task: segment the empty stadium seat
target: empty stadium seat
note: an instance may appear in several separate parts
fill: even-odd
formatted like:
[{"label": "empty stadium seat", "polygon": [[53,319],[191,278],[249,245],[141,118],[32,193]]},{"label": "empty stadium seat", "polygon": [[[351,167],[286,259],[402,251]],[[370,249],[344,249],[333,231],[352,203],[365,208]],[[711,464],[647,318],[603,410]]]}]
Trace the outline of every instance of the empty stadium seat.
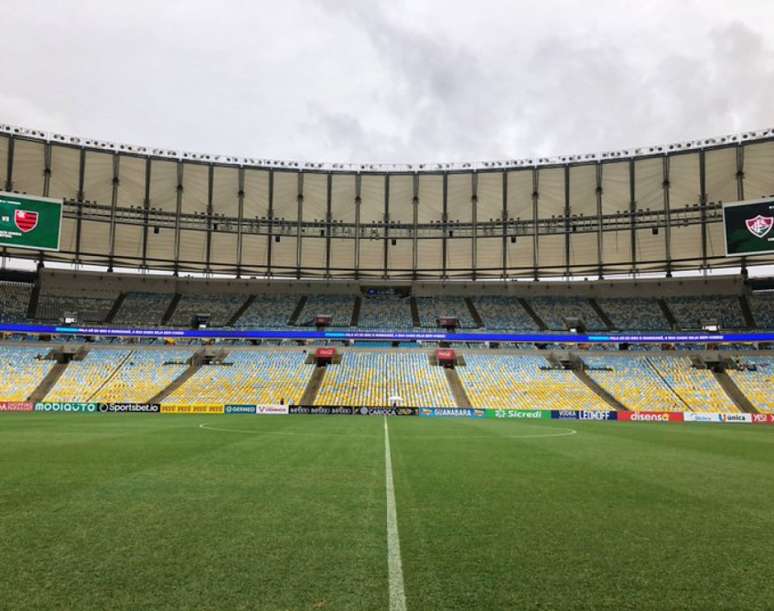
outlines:
[{"label": "empty stadium seat", "polygon": [[480,408],[515,409],[564,409],[609,410],[609,406],[597,395],[579,380],[572,371],[553,369],[544,358],[536,356],[466,354],[466,365],[456,369],[473,407]]},{"label": "empty stadium seat", "polygon": [[597,330],[605,329],[606,325],[599,317],[587,299],[576,297],[535,297],[528,300],[535,312],[551,330],[564,330],[568,328],[565,319],[572,318],[580,319],[588,329]]},{"label": "empty stadium seat", "polygon": [[434,296],[432,297],[416,297],[416,302],[418,310],[420,322],[422,327],[437,327],[437,318],[445,316],[456,317],[461,328],[473,328],[477,326],[473,318],[467,305],[462,297],[446,297]]},{"label": "empty stadium seat", "polygon": [[405,406],[434,407],[453,407],[455,403],[442,368],[430,365],[427,354],[421,353],[383,352],[344,352],[340,365],[332,365],[328,367],[316,401],[320,405],[375,406],[388,406],[392,397],[401,397]]},{"label": "empty stadium seat", "polygon": [[116,372],[118,368],[127,358],[131,353],[131,349],[92,349],[82,361],[71,361],[63,374],[45,397],[45,401],[60,402],[83,402],[92,401],[92,397]]},{"label": "empty stadium seat", "polygon": [[759,329],[774,329],[774,291],[767,293],[755,293],[748,298],[753,317]]},{"label": "empty stadium seat", "polygon": [[728,397],[709,369],[698,369],[692,366],[689,358],[685,357],[654,356],[647,357],[649,361],[667,385],[675,391],[681,398],[690,410],[701,412],[720,412],[727,413],[740,411]]},{"label": "empty stadium seat", "polygon": [[170,404],[191,404],[202,403],[225,404],[278,404],[283,399],[286,404],[299,402],[314,368],[305,364],[306,354],[297,351],[289,352],[280,351],[272,352],[241,350],[235,350],[228,355],[224,365],[204,365],[189,379],[167,397],[163,402]]},{"label": "empty stadium seat", "polygon": [[758,410],[763,412],[774,413],[774,357],[745,357],[741,360],[745,368],[740,370],[728,369],[727,373],[742,392]]},{"label": "empty stadium seat", "polygon": [[226,325],[241,305],[245,303],[247,297],[242,295],[203,296],[189,295],[182,295],[168,324],[174,326],[189,326],[194,316],[200,314],[206,314],[210,316],[210,325],[222,327]]},{"label": "empty stadium seat", "polygon": [[165,388],[188,368],[187,361],[192,357],[193,349],[137,349],[123,363],[114,376],[107,381],[92,397],[92,401],[103,402],[123,402],[146,403]]},{"label": "empty stadium seat", "polygon": [[171,294],[138,292],[131,292],[126,295],[122,304],[113,321],[118,324],[159,325],[168,308],[173,297]]},{"label": "empty stadium seat", "polygon": [[630,410],[639,411],[685,411],[686,407],[677,394],[666,383],[646,357],[618,357],[590,356],[583,359],[587,367],[587,373],[593,380]]},{"label": "empty stadium seat", "polygon": [[26,319],[32,288],[32,284],[0,281],[0,322],[18,322]]},{"label": "empty stadium seat", "polygon": [[314,316],[322,314],[330,315],[332,317],[331,322],[331,326],[349,326],[352,318],[355,296],[351,295],[313,295],[308,298],[297,320],[297,325],[314,325]]},{"label": "empty stadium seat", "polygon": [[652,298],[598,298],[596,302],[612,321],[614,328],[621,330],[644,331],[665,330],[671,327],[656,299]]},{"label": "empty stadium seat", "polygon": [[0,351],[0,401],[25,401],[38,386],[56,363],[54,360],[42,360],[50,349],[31,347],[19,347],[1,346]]},{"label": "empty stadium seat", "polygon": [[299,300],[300,295],[260,295],[252,302],[235,323],[236,327],[282,328],[288,326],[288,322]]},{"label": "empty stadium seat", "polygon": [[404,329],[413,327],[410,303],[410,298],[393,295],[375,295],[373,296],[364,296],[361,301],[361,307],[359,317],[358,326],[363,328],[380,329]]},{"label": "empty stadium seat", "polygon": [[482,318],[487,329],[498,330],[533,331],[539,328],[533,319],[522,306],[516,298],[503,296],[480,296],[473,299],[476,309]]},{"label": "empty stadium seat", "polygon": [[722,329],[741,329],[746,327],[738,296],[707,295],[703,296],[670,297],[666,299],[667,303],[677,322],[679,327],[687,329],[699,329],[709,323],[718,323]]}]

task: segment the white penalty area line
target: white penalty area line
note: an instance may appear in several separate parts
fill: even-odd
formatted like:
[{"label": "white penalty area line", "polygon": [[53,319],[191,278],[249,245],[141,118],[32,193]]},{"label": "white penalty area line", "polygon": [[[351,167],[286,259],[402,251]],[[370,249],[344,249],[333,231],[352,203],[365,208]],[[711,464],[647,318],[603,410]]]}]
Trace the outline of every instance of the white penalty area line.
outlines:
[{"label": "white penalty area line", "polygon": [[387,415],[384,420],[385,462],[385,471],[387,510],[387,551],[389,586],[389,607],[391,611],[406,611],[406,603],[397,519],[396,505],[391,458],[388,423]]}]

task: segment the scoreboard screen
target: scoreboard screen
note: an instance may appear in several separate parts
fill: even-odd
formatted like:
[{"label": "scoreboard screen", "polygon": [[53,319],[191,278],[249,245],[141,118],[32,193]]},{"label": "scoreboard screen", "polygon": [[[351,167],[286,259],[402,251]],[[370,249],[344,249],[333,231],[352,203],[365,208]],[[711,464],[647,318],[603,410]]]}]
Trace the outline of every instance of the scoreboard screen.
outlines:
[{"label": "scoreboard screen", "polygon": [[60,244],[62,213],[62,200],[0,192],[0,246],[40,250],[59,250]]},{"label": "scoreboard screen", "polygon": [[727,256],[732,256],[774,253],[774,198],[728,203],[723,205],[723,211],[724,231]]}]

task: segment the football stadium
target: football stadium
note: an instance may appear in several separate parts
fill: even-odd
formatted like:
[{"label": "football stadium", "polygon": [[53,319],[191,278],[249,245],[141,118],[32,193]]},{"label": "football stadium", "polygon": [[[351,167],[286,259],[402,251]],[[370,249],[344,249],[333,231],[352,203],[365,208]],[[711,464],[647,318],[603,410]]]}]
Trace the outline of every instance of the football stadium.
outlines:
[{"label": "football stadium", "polygon": [[766,131],[633,151],[462,167],[295,167],[127,146],[4,126],[0,138],[5,259],[35,262],[31,272],[5,267],[0,284],[0,379],[6,602],[10,605],[240,607],[248,599],[267,607],[387,608],[568,606],[715,606],[761,606],[773,592],[757,575],[774,544],[767,522],[774,494],[774,280],[748,271],[774,261],[774,246],[765,247],[774,202],[774,132]]},{"label": "football stadium", "polygon": [[0,609],[137,609],[767,609],[774,603],[770,574],[774,535],[769,525],[774,507],[774,128],[581,154],[463,162],[383,163],[288,161],[131,144],[0,123],[0,592]]}]

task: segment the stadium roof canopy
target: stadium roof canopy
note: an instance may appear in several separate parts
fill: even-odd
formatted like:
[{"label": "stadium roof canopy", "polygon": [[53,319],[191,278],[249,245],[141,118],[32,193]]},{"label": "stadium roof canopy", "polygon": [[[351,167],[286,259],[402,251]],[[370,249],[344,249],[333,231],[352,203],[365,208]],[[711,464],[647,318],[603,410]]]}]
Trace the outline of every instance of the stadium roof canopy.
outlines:
[{"label": "stadium roof canopy", "polygon": [[772,263],[773,256],[726,257],[721,212],[722,203],[774,195],[774,129],[679,143],[608,152],[545,158],[458,163],[396,164],[365,164],[282,161],[184,152],[107,142],[0,125],[0,188],[65,200],[61,250],[56,253],[5,249],[4,255],[95,266],[248,276],[408,279],[495,278],[589,276],[733,267]]}]

